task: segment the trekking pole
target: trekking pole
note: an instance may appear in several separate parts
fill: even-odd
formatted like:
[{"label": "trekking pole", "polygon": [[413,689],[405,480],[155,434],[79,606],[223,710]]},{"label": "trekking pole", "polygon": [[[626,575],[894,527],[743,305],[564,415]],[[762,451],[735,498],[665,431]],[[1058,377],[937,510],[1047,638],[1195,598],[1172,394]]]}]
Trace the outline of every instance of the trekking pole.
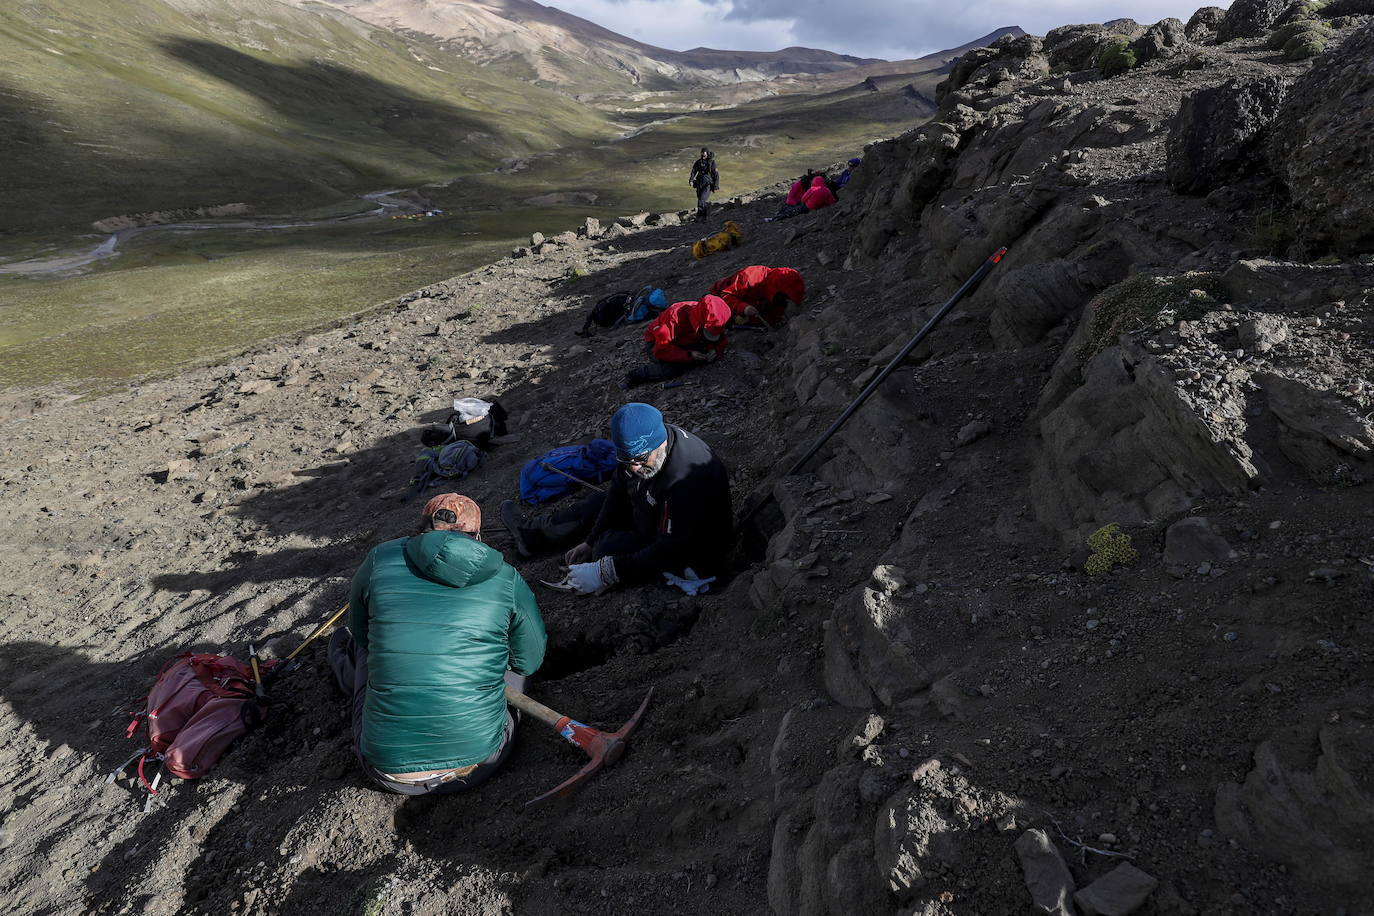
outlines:
[{"label": "trekking pole", "polygon": [[[887,377],[894,371],[940,322],[952,308],[1000,262],[1007,252],[1007,247],[1001,247],[986,259],[974,273],[937,311],[902,349],[811,446],[804,455],[781,476],[792,476],[800,472],[807,463],[878,388]],[[741,518],[735,527],[742,528],[760,511],[767,500],[760,501]]]},{"label": "trekking pole", "polygon": [[601,493],[605,492],[604,488],[591,483],[562,470],[547,462],[540,461],[540,466],[546,470],[554,472],[596,492]]}]

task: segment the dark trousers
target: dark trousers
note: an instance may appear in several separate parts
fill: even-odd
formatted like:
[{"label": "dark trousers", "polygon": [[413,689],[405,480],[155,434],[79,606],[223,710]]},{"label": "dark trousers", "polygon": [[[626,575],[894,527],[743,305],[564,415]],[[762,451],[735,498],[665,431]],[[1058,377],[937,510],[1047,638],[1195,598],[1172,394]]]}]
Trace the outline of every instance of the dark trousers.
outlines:
[{"label": "dark trousers", "polygon": [[709,207],[709,199],[712,193],[712,189],[709,183],[697,189],[697,219],[704,220],[707,214]]},{"label": "dark trousers", "polygon": [[[368,677],[367,650],[356,644],[347,628],[341,626],[331,636],[328,648],[328,658],[339,688],[352,701],[352,729],[353,749],[368,777],[385,790],[401,795],[415,795],[456,793],[472,789],[489,779],[505,761],[512,748],[516,719],[508,709],[501,745],[466,776],[443,781],[438,777],[422,783],[401,782],[393,780],[369,763],[362,755],[361,742]],[[528,679],[509,671],[505,675],[505,684],[523,693]]]},{"label": "dark trousers", "polygon": [[[585,540],[590,534],[599,516],[606,499],[606,493],[591,493],[581,500],[552,514],[548,522],[549,528],[564,532],[559,543],[551,546],[572,546]],[[648,540],[633,530],[632,519],[628,518],[610,519],[611,526],[592,543],[593,559],[635,552],[648,544]]]},{"label": "dark trousers", "polygon": [[670,362],[657,359],[652,356],[653,343],[645,343],[645,350],[649,357],[649,362],[628,372],[624,380],[626,387],[633,387],[640,384],[662,382],[676,378],[696,366],[697,362]]}]

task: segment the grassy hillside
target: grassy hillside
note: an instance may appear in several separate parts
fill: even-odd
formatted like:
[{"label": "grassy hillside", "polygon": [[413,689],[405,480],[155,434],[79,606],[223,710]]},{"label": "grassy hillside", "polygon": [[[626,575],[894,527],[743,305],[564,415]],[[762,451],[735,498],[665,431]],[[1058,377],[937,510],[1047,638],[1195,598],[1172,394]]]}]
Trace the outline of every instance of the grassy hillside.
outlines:
[{"label": "grassy hillside", "polygon": [[0,8],[0,161],[7,163],[7,205],[0,213],[0,231],[41,230],[75,225],[118,213],[243,201],[268,209],[289,210],[380,187],[412,184],[610,133],[603,115],[564,97],[478,67],[423,41],[378,30],[324,7],[305,12],[268,0],[175,0],[39,0]]}]

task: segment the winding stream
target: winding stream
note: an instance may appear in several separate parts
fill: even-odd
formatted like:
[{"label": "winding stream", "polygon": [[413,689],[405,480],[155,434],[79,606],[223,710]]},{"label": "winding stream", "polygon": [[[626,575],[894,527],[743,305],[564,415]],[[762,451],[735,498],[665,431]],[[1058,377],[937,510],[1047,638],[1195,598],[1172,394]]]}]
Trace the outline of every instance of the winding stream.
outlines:
[{"label": "winding stream", "polygon": [[363,194],[359,197],[379,205],[374,209],[346,216],[312,220],[248,219],[231,220],[227,219],[162,223],[116,230],[93,248],[77,253],[28,259],[0,264],[0,275],[17,275],[30,276],[62,273],[80,269],[98,261],[116,256],[122,243],[141,234],[158,231],[185,231],[234,229],[264,231],[309,228],[335,224],[374,220],[400,212],[419,212],[421,208],[395,197],[409,189],[390,189]]}]

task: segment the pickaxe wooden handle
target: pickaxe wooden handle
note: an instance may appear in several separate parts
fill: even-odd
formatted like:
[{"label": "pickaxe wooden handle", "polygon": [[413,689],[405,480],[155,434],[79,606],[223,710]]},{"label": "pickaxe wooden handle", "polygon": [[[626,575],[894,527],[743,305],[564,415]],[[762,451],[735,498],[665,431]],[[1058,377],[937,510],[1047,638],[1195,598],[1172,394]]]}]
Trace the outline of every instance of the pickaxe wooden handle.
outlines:
[{"label": "pickaxe wooden handle", "polygon": [[553,789],[527,802],[524,807],[531,807],[552,799],[566,796],[588,779],[601,768],[616,763],[624,753],[628,736],[637,726],[646,710],[653,692],[651,688],[634,715],[615,733],[603,732],[560,714],[526,695],[506,686],[505,691],[506,700],[518,709],[551,726],[569,742],[586,752],[591,759],[576,774]]}]

